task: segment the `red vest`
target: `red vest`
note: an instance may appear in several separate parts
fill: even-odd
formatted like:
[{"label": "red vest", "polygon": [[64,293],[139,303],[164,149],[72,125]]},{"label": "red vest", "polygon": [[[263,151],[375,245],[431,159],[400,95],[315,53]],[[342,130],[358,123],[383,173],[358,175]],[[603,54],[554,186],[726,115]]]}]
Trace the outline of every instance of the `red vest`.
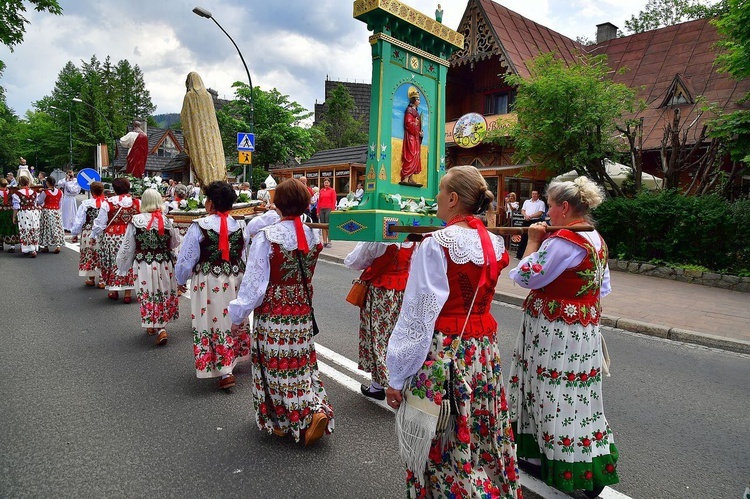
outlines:
[{"label": "red vest", "polygon": [[[447,274],[449,286],[449,296],[439,315],[435,325],[435,330],[450,335],[460,335],[465,323],[464,338],[489,337],[494,337],[497,330],[497,324],[491,313],[491,304],[500,270],[508,265],[509,257],[506,251],[498,261],[498,275],[492,276],[476,293],[476,297],[470,316],[468,311],[484,268],[471,262],[457,264],[451,260],[447,249],[444,249],[448,264]],[[469,318],[467,323],[467,314]]]},{"label": "red vest", "polygon": [[60,210],[60,204],[62,197],[62,192],[59,188],[56,195],[52,195],[51,190],[45,190],[45,198],[43,208],[47,209]]},{"label": "red vest", "polygon": [[607,264],[608,252],[606,244],[601,239],[601,249],[597,252],[591,242],[582,235],[568,230],[562,229],[549,236],[564,239],[586,250],[587,255],[579,265],[573,268],[567,269],[551,283],[544,287],[537,290],[531,290],[523,305],[525,311],[535,317],[542,313],[550,322],[561,318],[568,324],[579,323],[585,326],[589,324],[598,324],[600,315],[600,291],[604,270]]},{"label": "red vest", "polygon": [[108,226],[105,233],[112,235],[121,235],[125,234],[128,225],[134,216],[140,213],[140,201],[137,199],[133,199],[133,204],[129,207],[122,207],[112,203],[110,205],[108,215]]},{"label": "red vest", "polygon": [[416,245],[400,248],[396,245],[389,245],[384,254],[374,260],[370,266],[361,274],[360,279],[368,281],[374,286],[399,291],[404,291],[408,277],[410,261]]}]

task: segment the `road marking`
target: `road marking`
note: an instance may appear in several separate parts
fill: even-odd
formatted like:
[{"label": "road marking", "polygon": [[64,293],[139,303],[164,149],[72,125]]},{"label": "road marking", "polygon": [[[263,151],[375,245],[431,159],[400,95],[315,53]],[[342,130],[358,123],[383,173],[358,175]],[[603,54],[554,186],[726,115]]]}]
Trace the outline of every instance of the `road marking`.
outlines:
[{"label": "road marking", "polygon": [[[542,481],[519,470],[520,481],[522,485],[532,492],[547,499],[569,499],[571,496],[549,486]],[[358,369],[357,363],[316,342],[315,347],[318,354],[335,364],[360,377],[371,380],[371,375]],[[323,362],[318,360],[319,371],[346,388],[360,395],[360,382]],[[633,499],[628,496],[606,486],[604,490],[600,495],[600,499]],[[380,401],[362,396],[365,400],[391,412],[396,413],[385,401]],[[79,253],[81,248],[78,243],[70,243],[66,241],[64,246]],[[181,296],[190,300],[189,291]],[[238,469],[235,473],[242,471]]]}]

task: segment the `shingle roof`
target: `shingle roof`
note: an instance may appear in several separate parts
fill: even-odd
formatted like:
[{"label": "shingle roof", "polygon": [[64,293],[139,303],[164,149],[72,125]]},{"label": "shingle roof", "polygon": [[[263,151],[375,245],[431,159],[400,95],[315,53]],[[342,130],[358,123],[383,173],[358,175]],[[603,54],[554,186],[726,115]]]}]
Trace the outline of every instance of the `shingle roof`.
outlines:
[{"label": "shingle roof", "polygon": [[353,146],[343,148],[331,149],[316,152],[311,158],[301,164],[300,167],[323,166],[343,165],[352,163],[364,165],[367,160],[367,145]]},{"label": "shingle roof", "polygon": [[[658,149],[662,140],[664,119],[672,116],[672,107],[661,107],[678,76],[692,97],[704,96],[706,103],[715,103],[725,114],[744,107],[736,102],[750,90],[750,79],[737,80],[727,73],[719,71],[714,63],[717,52],[715,45],[720,39],[720,35],[709,19],[700,19],[603,42],[591,48],[591,54],[607,54],[609,66],[615,71],[613,78],[615,82],[622,83],[637,91],[638,98],[645,100],[647,108],[637,115],[644,117],[644,149]],[[700,111],[700,106],[681,105],[682,123],[691,123]],[[698,131],[706,120],[711,118],[707,113],[695,124]]]},{"label": "shingle roof", "polygon": [[[343,85],[348,90],[354,101],[355,107],[353,114],[356,119],[362,119],[365,127],[369,126],[370,105],[371,97],[371,84],[367,83],[363,83],[340,81],[326,79],[325,84],[325,100],[329,98],[332,91],[339,85]],[[318,124],[322,119],[327,107],[325,101],[323,103],[316,103],[314,111],[314,124]]]}]

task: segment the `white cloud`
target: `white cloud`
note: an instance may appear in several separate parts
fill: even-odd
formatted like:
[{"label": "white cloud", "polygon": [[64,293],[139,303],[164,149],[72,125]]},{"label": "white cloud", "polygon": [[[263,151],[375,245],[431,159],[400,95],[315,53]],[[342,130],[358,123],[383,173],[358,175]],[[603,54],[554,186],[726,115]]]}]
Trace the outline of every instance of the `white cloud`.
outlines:
[{"label": "white cloud", "polygon": [[[371,77],[370,34],[363,23],[352,18],[352,0],[286,0],[270,2],[248,2],[244,0],[172,0],[165,2],[154,0],[134,0],[126,7],[116,0],[79,0],[66,3],[63,17],[27,11],[29,22],[23,43],[12,53],[0,46],[0,59],[8,65],[0,83],[5,88],[8,104],[20,114],[31,108],[32,103],[51,93],[58,75],[68,60],[79,66],[94,55],[102,62],[109,54],[113,63],[125,59],[140,67],[158,113],[179,112],[185,90],[184,83],[189,71],[198,71],[206,85],[217,90],[221,97],[233,98],[233,81],[246,81],[248,77],[233,45],[211,20],[198,17],[191,11],[196,2],[208,8],[239,46],[249,67],[255,85],[265,89],[276,88],[311,111],[316,101],[322,101],[325,78],[370,82]],[[502,5],[571,38],[583,35],[593,38],[597,23],[608,21],[618,25],[645,6],[646,0],[627,3],[620,0],[503,0]],[[443,24],[456,29],[466,7],[466,0],[443,0]],[[432,17],[439,0],[401,0]]]}]

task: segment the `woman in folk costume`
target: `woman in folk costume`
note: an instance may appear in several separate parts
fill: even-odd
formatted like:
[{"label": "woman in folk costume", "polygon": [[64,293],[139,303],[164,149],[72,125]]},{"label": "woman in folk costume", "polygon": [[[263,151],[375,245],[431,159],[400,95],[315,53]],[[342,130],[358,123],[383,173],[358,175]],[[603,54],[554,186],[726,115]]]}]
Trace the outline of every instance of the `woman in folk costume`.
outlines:
[{"label": "woman in folk costume", "polygon": [[134,288],[134,274],[131,267],[125,275],[118,274],[116,261],[118,252],[128,225],[132,218],[140,212],[140,201],[130,196],[130,181],[126,178],[117,178],[111,183],[116,195],[109,198],[101,206],[92,230],[92,237],[99,242],[101,273],[109,292],[107,297],[116,301],[119,297],[119,291],[124,291],[124,303],[131,303],[132,299],[131,293]]},{"label": "woman in folk costume", "polygon": [[40,227],[40,240],[39,244],[42,248],[41,252],[48,252],[50,248],[54,248],[54,253],[60,253],[61,247],[64,243],[64,232],[61,213],[61,203],[63,195],[62,190],[55,188],[56,180],[52,177],[47,177],[45,181],[47,189],[43,190],[37,197],[37,204],[41,206]]},{"label": "woman in folk costume", "polygon": [[[523,305],[523,321],[514,352],[509,375],[509,397],[519,456],[538,468],[545,483],[567,492],[582,488],[589,497],[596,497],[604,486],[619,482],[616,467],[618,453],[603,410],[602,387],[603,347],[599,329],[600,309],[599,299],[610,292],[607,247],[597,230],[577,233],[564,229],[547,236],[544,222],[532,224],[529,230],[529,241],[523,258],[509,276],[518,284],[531,290]],[[557,226],[592,223],[588,210],[600,205],[604,196],[602,189],[585,176],[570,182],[552,182],[547,189],[551,224]]]},{"label": "woman in folk costume", "polygon": [[296,179],[288,179],[277,186],[274,203],[282,217],[279,222],[260,229],[254,237],[248,253],[248,267],[237,298],[229,304],[229,313],[235,329],[254,309],[257,321],[254,333],[253,372],[253,396],[256,422],[260,430],[282,436],[291,434],[297,443],[302,440],[309,446],[334,429],[333,409],[328,400],[318,369],[313,338],[312,280],[318,256],[322,248],[319,233],[302,224],[301,217],[308,208],[311,197],[305,185]]},{"label": "woman in folk costume", "polygon": [[178,242],[177,230],[162,212],[162,197],[156,189],[147,189],[141,197],[141,213],[133,217],[127,227],[117,258],[118,275],[123,275],[132,268],[135,261],[136,295],[140,303],[141,325],[150,336],[158,333],[156,344],[165,345],[168,339],[168,334],[165,328],[168,323],[177,320],[179,316],[179,306],[174,269],[174,255],[172,249],[176,247]]},{"label": "woman in folk costume", "polygon": [[412,378],[427,360],[452,358],[450,373],[452,381],[446,394],[454,408],[454,423],[430,440],[433,430],[417,419],[415,432],[405,439],[414,444],[409,453],[402,450],[402,456],[407,462],[407,497],[479,497],[520,498],[521,490],[516,464],[515,444],[509,422],[497,340],[497,324],[491,313],[491,305],[498,276],[509,260],[502,238],[488,233],[478,216],[494,198],[480,172],[472,166],[458,166],[450,169],[441,181],[437,198],[439,218],[447,222],[447,226],[425,238],[413,257],[400,315],[388,345],[386,360],[390,378],[386,396],[388,404],[396,410],[404,403],[396,418],[400,418],[414,409],[402,397],[402,388],[411,386]]},{"label": "woman in folk costume", "polygon": [[15,245],[18,244],[18,227],[13,218],[13,212],[11,194],[7,187],[9,182],[4,178],[0,178],[0,250],[2,250],[4,245],[8,246],[7,252],[11,253],[15,251]]},{"label": "woman in folk costume", "polygon": [[385,389],[388,385],[388,373],[385,361],[388,341],[401,309],[404,290],[406,286],[411,258],[416,246],[414,242],[409,241],[402,243],[360,242],[343,262],[347,267],[364,271],[359,278],[368,284],[364,303],[360,310],[359,345],[359,369],[372,374],[372,381],[369,386],[361,385],[362,395],[379,400],[385,400]]},{"label": "woman in folk costume", "polygon": [[37,193],[29,187],[30,183],[29,177],[24,177],[18,180],[19,188],[12,196],[12,206],[14,211],[12,216],[13,222],[18,225],[19,235],[19,239],[22,254],[26,255],[32,258],[36,257],[39,245],[40,211],[36,201]]},{"label": "woman in folk costume", "polygon": [[250,338],[247,324],[233,332],[231,320],[228,315],[228,305],[237,295],[245,270],[243,257],[245,242],[241,225],[228,214],[236,198],[236,194],[229,183],[215,180],[206,189],[206,211],[210,214],[193,222],[183,238],[175,270],[177,283],[182,293],[186,292],[188,279],[190,279],[192,322],[196,376],[200,378],[219,378],[218,389],[230,389],[236,382],[232,371],[237,363],[250,359]]},{"label": "woman in folk costume", "polygon": [[63,192],[63,197],[61,206],[63,227],[65,231],[71,231],[74,224],[77,211],[77,203],[76,196],[81,193],[81,188],[72,169],[66,172],[66,177],[58,182],[58,186]]},{"label": "woman in folk costume", "polygon": [[84,281],[86,286],[94,286],[96,282],[96,277],[99,276],[99,288],[104,289],[106,285],[102,273],[99,251],[97,242],[91,235],[94,221],[97,217],[102,204],[107,203],[104,194],[104,184],[100,182],[93,182],[89,185],[92,197],[83,201],[76,212],[76,217],[71,232],[75,236],[80,236],[79,276],[88,278]]}]

